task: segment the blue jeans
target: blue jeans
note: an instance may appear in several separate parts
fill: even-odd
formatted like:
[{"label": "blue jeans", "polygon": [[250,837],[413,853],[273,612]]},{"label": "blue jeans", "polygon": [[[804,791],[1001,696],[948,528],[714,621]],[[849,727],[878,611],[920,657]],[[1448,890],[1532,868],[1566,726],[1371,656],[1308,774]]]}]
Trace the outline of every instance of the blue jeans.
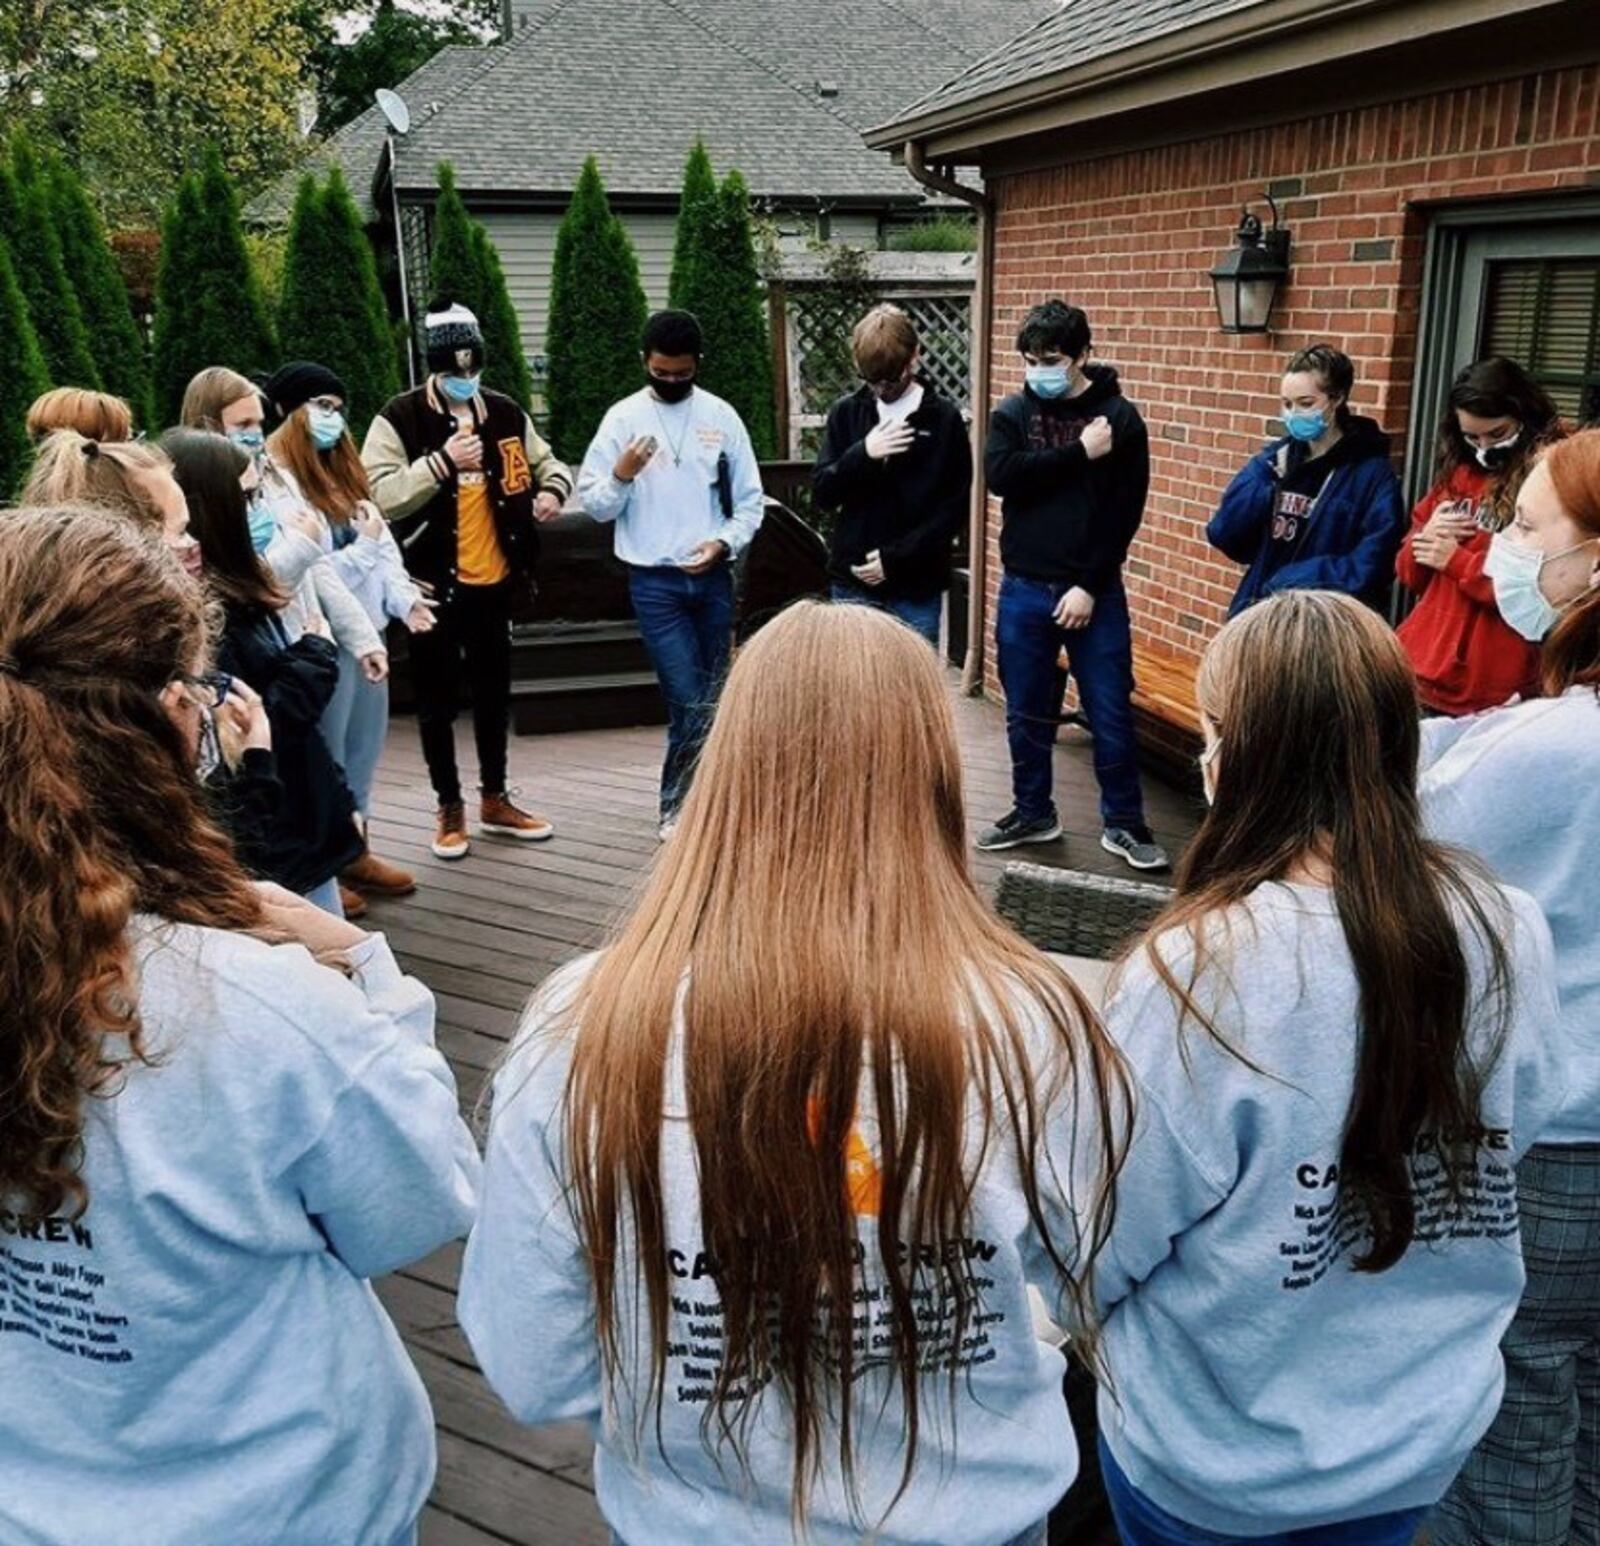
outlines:
[{"label": "blue jeans", "polygon": [[832,601],[865,605],[890,614],[922,636],[937,651],[944,598],[942,594],[923,599],[884,597],[870,587],[834,582],[831,587]]},{"label": "blue jeans", "polygon": [[342,919],[344,915],[338,880],[335,875],[305,894],[305,899],[322,910]]},{"label": "blue jeans", "polygon": [[369,814],[375,773],[386,738],[389,710],[389,682],[373,683],[365,679],[356,657],[343,649],[339,656],[339,673],[335,692],[320,720],[320,730],[333,758],[342,768],[363,818]]},{"label": "blue jeans", "polygon": [[1424,1507],[1261,1536],[1235,1537],[1193,1526],[1170,1515],[1134,1489],[1102,1438],[1099,1444],[1102,1473],[1119,1536],[1125,1546],[1241,1546],[1408,1546],[1429,1511]]},{"label": "blue jeans", "polygon": [[674,817],[687,792],[698,755],[710,726],[731,651],[733,604],[731,571],[725,564],[705,575],[691,575],[675,567],[629,567],[629,591],[643,642],[661,686],[668,708],[668,745],[661,778],[660,809],[663,819]]},{"label": "blue jeans", "polygon": [[1053,749],[1061,706],[1060,649],[1065,647],[1092,735],[1094,771],[1100,790],[1100,813],[1105,827],[1134,827],[1144,820],[1131,699],[1134,687],[1130,623],[1126,594],[1120,584],[1098,595],[1089,625],[1068,631],[1056,624],[1053,613],[1069,586],[1007,574],[1002,578],[996,632],[999,672],[1006,699],[1015,811],[1026,822],[1053,815]]}]

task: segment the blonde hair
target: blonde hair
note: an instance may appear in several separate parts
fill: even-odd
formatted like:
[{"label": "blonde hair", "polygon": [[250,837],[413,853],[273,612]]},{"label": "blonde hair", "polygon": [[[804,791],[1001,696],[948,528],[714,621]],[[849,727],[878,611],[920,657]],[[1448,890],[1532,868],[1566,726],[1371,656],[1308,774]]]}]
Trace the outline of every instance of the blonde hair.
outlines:
[{"label": "blonde hair", "polygon": [[223,430],[221,415],[224,409],[248,396],[262,397],[259,388],[247,378],[228,367],[217,366],[203,369],[192,378],[185,391],[178,420],[182,426],[219,432]]},{"label": "blonde hair", "polygon": [[[1086,1333],[1092,1323],[1088,1267],[1109,1232],[1131,1097],[1121,1061],[1093,1012],[1067,975],[996,919],[969,875],[960,763],[949,697],[934,652],[902,625],[868,608],[801,602],[780,615],[739,654],[676,831],[637,905],[584,982],[564,1021],[575,1038],[563,1112],[574,1224],[593,1274],[600,1359],[613,1395],[634,1345],[649,1347],[650,1383],[638,1393],[638,1433],[664,1398],[670,1308],[661,1166],[664,1079],[679,1001],[689,1130],[698,1160],[703,1250],[715,1262],[726,1337],[701,1435],[748,1466],[747,1434],[767,1379],[793,1426],[792,1510],[802,1522],[819,1471],[838,1463],[856,1515],[853,1386],[881,1361],[906,1413],[902,1492],[916,1461],[919,1430],[946,1369],[952,1390],[962,1376],[938,1349],[981,1308],[979,1291],[955,1260],[903,1252],[903,1242],[946,1243],[967,1234],[977,1175],[996,1145],[1015,1165],[1027,1214]],[[1053,1241],[1041,1193],[1065,1185],[1069,1156],[1045,1151],[1046,1122],[1065,1102],[1090,1175],[1079,1238]],[[870,1273],[896,1317],[869,1359],[852,1347],[853,1296]],[[877,1126],[870,1199],[850,1173],[857,1102],[869,1102]],[[938,1332],[917,1320],[912,1294],[932,1282],[953,1313]]]},{"label": "blonde hair", "polygon": [[919,340],[915,327],[908,315],[897,306],[885,302],[875,307],[859,320],[852,333],[852,352],[857,371],[867,382],[886,381],[902,374],[918,350]]},{"label": "blonde hair", "polygon": [[89,389],[74,387],[59,387],[46,392],[32,402],[26,417],[26,431],[35,442],[57,429],[71,429],[91,439],[116,442],[129,440],[133,432],[133,415],[129,405],[123,398]]},{"label": "blonde hair", "polygon": [[51,432],[39,446],[35,462],[18,502],[23,505],[54,506],[93,506],[130,519],[140,526],[160,533],[164,524],[163,514],[139,483],[139,474],[170,467],[170,461],[158,448],[143,442],[105,442],[89,438],[69,428]]}]

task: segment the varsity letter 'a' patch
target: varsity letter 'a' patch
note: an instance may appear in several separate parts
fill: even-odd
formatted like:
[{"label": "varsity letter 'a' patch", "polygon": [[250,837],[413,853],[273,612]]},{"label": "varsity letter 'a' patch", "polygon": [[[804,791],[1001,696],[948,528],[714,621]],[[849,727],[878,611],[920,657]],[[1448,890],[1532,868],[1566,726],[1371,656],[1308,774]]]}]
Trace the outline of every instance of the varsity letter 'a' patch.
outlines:
[{"label": "varsity letter 'a' patch", "polygon": [[503,492],[508,495],[515,495],[526,491],[531,485],[531,471],[522,440],[516,437],[510,437],[498,442],[503,468]]}]

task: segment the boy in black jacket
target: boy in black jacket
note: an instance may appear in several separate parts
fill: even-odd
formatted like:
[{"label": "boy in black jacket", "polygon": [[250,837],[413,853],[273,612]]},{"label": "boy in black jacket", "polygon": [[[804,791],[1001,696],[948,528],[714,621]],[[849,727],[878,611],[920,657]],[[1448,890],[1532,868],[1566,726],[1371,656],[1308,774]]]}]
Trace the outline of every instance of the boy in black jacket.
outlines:
[{"label": "boy in black jacket", "polygon": [[1053,840],[1062,832],[1053,798],[1053,746],[1060,708],[1059,653],[1064,645],[1093,737],[1094,767],[1101,793],[1102,847],[1143,871],[1164,868],[1169,862],[1145,825],[1131,706],[1133,686],[1130,621],[1120,568],[1141,521],[1149,480],[1148,434],[1136,409],[1122,394],[1113,368],[1089,363],[1092,335],[1083,310],[1052,299],[1030,311],[1016,340],[1026,366],[1026,389],[1001,401],[992,415],[986,450],[988,486],[1002,498],[1001,554],[1003,569],[997,624],[998,665],[1007,703],[1007,730],[1013,769],[1014,808],[979,836],[977,847],[990,851]]},{"label": "boy in black jacket", "polygon": [[857,323],[852,338],[854,361],[864,385],[832,406],[813,474],[813,490],[819,506],[840,511],[829,547],[833,600],[871,605],[894,615],[938,647],[942,597],[949,584],[952,540],[968,514],[972,473],[969,434],[958,409],[917,376],[919,341],[911,320],[899,307],[878,305]]}]

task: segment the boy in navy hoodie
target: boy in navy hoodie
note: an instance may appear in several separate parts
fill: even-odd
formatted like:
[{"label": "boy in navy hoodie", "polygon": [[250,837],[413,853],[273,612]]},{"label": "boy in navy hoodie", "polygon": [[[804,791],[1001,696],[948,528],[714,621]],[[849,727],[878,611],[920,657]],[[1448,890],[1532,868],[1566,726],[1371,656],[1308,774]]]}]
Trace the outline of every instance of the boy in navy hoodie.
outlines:
[{"label": "boy in navy hoodie", "polygon": [[1034,307],[1016,338],[1026,366],[1026,389],[1001,401],[991,418],[986,450],[987,483],[1002,499],[1001,557],[1004,570],[999,596],[997,643],[1013,775],[1014,808],[976,840],[985,852],[1054,840],[1062,832],[1053,798],[1053,748],[1061,703],[1058,658],[1064,646],[1093,737],[1094,767],[1101,794],[1102,846],[1140,870],[1164,869],[1169,861],[1145,824],[1131,705],[1134,684],[1129,613],[1120,570],[1142,517],[1149,481],[1148,435],[1138,411],[1122,394],[1114,368],[1090,362],[1092,337],[1085,312],[1056,298]]}]

